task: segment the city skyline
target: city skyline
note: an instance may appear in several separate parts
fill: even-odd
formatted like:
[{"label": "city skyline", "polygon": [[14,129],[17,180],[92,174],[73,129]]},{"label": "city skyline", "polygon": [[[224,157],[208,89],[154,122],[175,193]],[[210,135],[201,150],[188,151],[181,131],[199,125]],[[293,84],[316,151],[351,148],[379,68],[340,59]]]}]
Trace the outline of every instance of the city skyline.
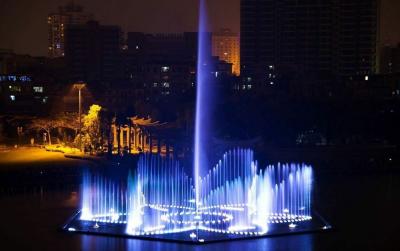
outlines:
[{"label": "city skyline", "polygon": [[[163,1],[151,0],[137,4],[128,0],[118,0],[111,4],[105,1],[83,0],[73,1],[83,6],[87,12],[94,14],[94,18],[104,24],[119,25],[124,32],[137,31],[151,33],[177,33],[187,31],[195,31],[197,27],[197,5],[195,0],[185,1],[177,0]],[[47,33],[48,29],[47,22],[48,14],[57,11],[58,7],[69,2],[68,0],[41,0],[33,2],[26,0],[3,0],[1,3],[2,7],[0,11],[0,33],[5,37],[0,40],[0,49],[11,49],[18,54],[30,54],[34,56],[47,56]],[[210,23],[214,24],[209,30],[216,31],[222,28],[229,28],[235,32],[239,32],[240,15],[239,6],[240,0],[221,0],[217,1],[209,1]],[[381,0],[381,18],[379,39],[380,45],[390,44],[394,45],[400,42],[400,30],[395,27],[396,23],[400,22],[400,18],[397,14],[400,10],[400,2],[393,0]],[[122,13],[117,16],[113,13]],[[164,22],[167,17],[168,22]],[[14,18],[18,15],[18,19]]]}]

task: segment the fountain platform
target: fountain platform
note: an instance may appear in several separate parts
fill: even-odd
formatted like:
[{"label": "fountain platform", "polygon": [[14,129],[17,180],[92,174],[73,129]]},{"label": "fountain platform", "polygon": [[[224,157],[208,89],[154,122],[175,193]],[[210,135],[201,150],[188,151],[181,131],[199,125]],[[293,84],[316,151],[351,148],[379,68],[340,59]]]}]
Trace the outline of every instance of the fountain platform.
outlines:
[{"label": "fountain platform", "polygon": [[84,172],[81,190],[81,210],[77,213],[63,226],[63,230],[70,232],[181,242],[199,244],[212,242],[304,233],[330,230],[331,226],[318,214],[312,208],[313,169],[305,164],[278,164],[260,168],[251,149],[235,149],[225,153],[217,164],[204,176],[198,179],[199,190],[193,184],[193,179],[188,176],[178,160],[149,154],[141,156],[136,166],[131,169],[128,174],[113,177],[101,172]]},{"label": "fountain platform", "polygon": [[121,214],[117,220],[112,219],[116,215],[102,216],[96,219],[88,220],[81,220],[81,213],[79,210],[62,228],[62,230],[71,233],[128,238],[182,243],[198,245],[217,242],[242,240],[281,236],[322,232],[326,232],[332,230],[332,226],[322,218],[319,214],[315,213],[309,217],[303,217],[299,216],[292,219],[288,220],[288,216],[282,215],[270,216],[271,220],[268,231],[263,230],[255,226],[224,230],[221,228],[213,228],[211,224],[189,226],[178,228],[174,226],[163,225],[162,227],[146,228],[139,229],[136,233],[126,234],[127,217],[126,214]]}]

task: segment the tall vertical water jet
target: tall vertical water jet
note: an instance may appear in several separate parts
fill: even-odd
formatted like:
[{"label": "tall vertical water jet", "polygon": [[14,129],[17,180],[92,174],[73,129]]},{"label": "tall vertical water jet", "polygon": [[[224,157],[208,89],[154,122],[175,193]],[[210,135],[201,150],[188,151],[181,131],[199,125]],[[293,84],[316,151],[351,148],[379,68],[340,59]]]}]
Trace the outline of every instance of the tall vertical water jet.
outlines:
[{"label": "tall vertical water jet", "polygon": [[208,88],[209,84],[207,80],[207,70],[209,61],[210,43],[208,39],[207,28],[206,0],[199,0],[198,41],[197,70],[196,93],[196,102],[195,125],[194,154],[194,169],[195,191],[195,197],[196,209],[198,209],[200,201],[200,180],[202,168],[203,169],[207,170],[207,159],[206,161],[207,148],[206,144],[208,135],[207,134],[207,127],[210,122],[210,113],[207,111],[209,107],[210,103]]}]

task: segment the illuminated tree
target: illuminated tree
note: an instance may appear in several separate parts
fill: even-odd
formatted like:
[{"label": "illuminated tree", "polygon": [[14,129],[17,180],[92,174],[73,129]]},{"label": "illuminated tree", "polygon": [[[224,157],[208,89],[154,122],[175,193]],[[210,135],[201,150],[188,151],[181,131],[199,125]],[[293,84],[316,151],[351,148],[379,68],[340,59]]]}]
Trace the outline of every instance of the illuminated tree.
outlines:
[{"label": "illuminated tree", "polygon": [[100,112],[102,108],[101,106],[95,104],[90,107],[88,114],[83,116],[82,138],[82,142],[85,146],[89,146],[92,149],[96,149],[100,146],[102,142],[101,127]]}]

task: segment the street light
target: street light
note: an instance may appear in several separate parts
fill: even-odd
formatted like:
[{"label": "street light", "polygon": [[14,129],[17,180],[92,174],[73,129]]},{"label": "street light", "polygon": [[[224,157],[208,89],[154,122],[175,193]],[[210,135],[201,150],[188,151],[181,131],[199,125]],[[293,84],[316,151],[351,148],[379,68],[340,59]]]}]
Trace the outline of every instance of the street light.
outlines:
[{"label": "street light", "polygon": [[82,82],[78,82],[73,85],[74,89],[78,89],[78,98],[79,114],[78,112],[79,120],[79,127],[78,131],[79,139],[79,150],[82,151],[81,142],[82,141],[81,138],[82,134],[81,136],[81,91],[86,85],[86,84]]}]

